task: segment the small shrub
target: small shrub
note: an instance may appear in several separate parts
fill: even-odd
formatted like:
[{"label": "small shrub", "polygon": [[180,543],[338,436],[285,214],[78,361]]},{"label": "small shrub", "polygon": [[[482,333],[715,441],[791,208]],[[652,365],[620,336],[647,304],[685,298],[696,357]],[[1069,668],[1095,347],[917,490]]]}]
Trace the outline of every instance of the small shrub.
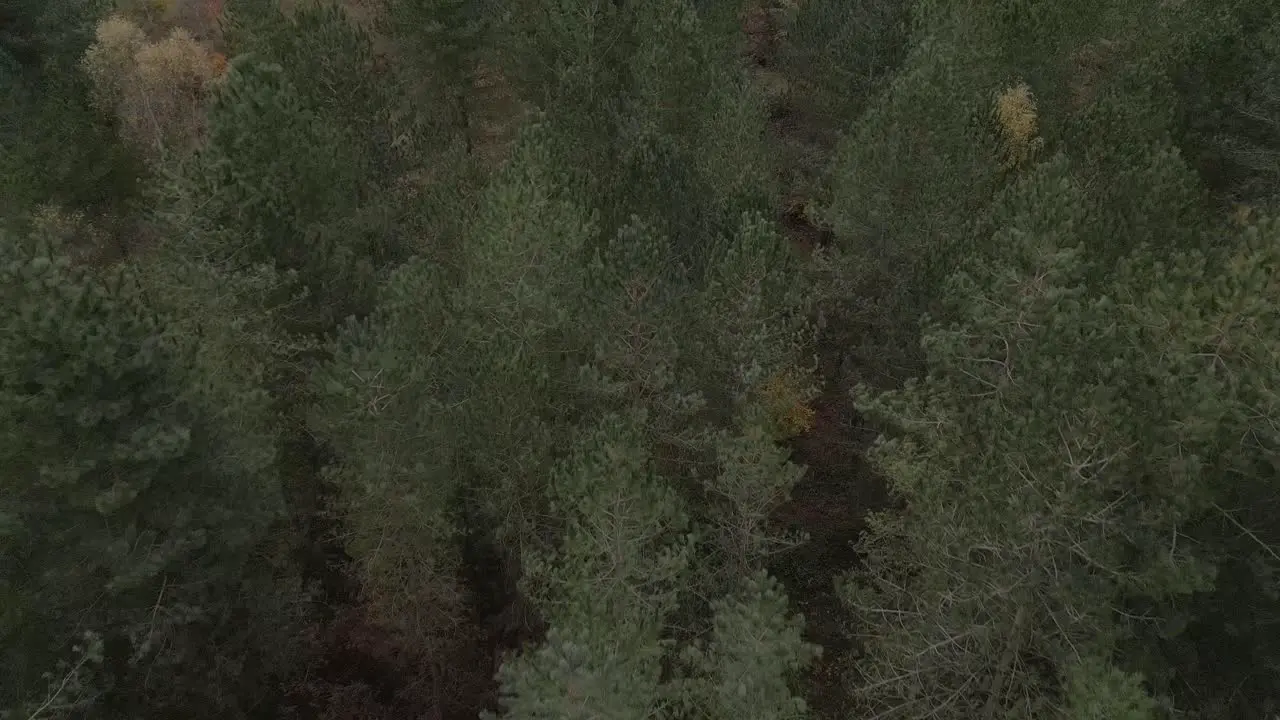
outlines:
[{"label": "small shrub", "polygon": [[760,392],[781,439],[787,439],[804,433],[812,429],[814,424],[815,412],[808,403],[811,394],[805,386],[805,377],[798,371],[783,371],[772,376],[763,386]]},{"label": "small shrub", "polygon": [[1003,151],[1005,155],[1004,170],[1011,170],[1028,162],[1043,145],[1043,138],[1037,137],[1038,129],[1038,116],[1037,105],[1030,88],[1026,83],[1021,83],[1005,90],[997,99],[993,114],[1000,127],[1004,142]]}]

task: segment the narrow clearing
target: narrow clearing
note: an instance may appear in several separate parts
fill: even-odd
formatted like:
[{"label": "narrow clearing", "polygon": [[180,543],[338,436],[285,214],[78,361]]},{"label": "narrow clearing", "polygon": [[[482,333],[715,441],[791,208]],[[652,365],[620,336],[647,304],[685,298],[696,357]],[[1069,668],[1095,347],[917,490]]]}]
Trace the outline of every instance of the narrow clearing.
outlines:
[{"label": "narrow clearing", "polygon": [[[785,585],[796,609],[804,614],[806,639],[823,647],[823,654],[806,675],[803,689],[809,707],[816,718],[845,718],[849,705],[844,675],[856,651],[850,639],[851,617],[836,594],[835,579],[858,564],[855,546],[863,528],[866,512],[886,506],[885,482],[863,458],[876,433],[863,425],[838,368],[841,348],[819,347],[823,393],[814,403],[816,415],[813,429],[792,441],[793,460],[809,469],[792,493],[792,500],[777,511],[775,521],[783,528],[807,533],[810,541],[776,559],[772,571]],[[805,209],[820,171],[834,151],[835,139],[805,101],[801,84],[788,77],[786,66],[779,61],[786,42],[780,3],[764,0],[744,11],[745,56],[751,75],[769,103],[769,131],[783,190],[778,220],[789,241],[803,254],[832,242],[830,232],[812,224]]]}]

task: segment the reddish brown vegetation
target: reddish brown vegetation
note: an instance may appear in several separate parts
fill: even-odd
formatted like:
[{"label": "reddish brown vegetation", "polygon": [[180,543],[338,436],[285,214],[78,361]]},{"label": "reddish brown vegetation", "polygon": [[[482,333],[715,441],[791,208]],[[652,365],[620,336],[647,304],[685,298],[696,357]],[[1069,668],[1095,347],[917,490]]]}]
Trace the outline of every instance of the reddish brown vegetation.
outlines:
[{"label": "reddish brown vegetation", "polygon": [[302,679],[289,689],[284,704],[285,716],[299,720],[389,720],[393,718],[474,719],[479,709],[491,703],[490,663],[481,644],[460,642],[447,658],[425,659],[399,644],[392,635],[371,624],[359,608],[347,608],[326,627],[313,629],[312,662]]}]

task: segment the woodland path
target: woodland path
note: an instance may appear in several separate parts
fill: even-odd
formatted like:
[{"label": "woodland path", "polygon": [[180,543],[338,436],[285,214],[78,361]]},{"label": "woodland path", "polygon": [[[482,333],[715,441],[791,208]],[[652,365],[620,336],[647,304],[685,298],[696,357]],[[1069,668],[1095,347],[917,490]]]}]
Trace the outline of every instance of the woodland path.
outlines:
[{"label": "woodland path", "polygon": [[[850,706],[845,675],[857,650],[852,640],[853,620],[836,593],[835,580],[842,572],[856,568],[858,557],[854,546],[863,529],[866,512],[885,506],[887,499],[883,481],[864,459],[875,433],[863,425],[845,386],[839,366],[840,348],[819,348],[820,374],[825,387],[813,405],[816,412],[814,428],[791,441],[793,460],[808,470],[793,492],[791,501],[777,511],[774,518],[781,528],[808,533],[809,542],[778,557],[771,569],[785,585],[795,608],[804,614],[806,639],[823,647],[823,656],[813,665],[803,681],[806,701],[816,719],[846,718]],[[783,191],[777,219],[795,249],[805,254],[832,241],[830,232],[811,223],[805,211],[811,191],[834,150],[835,139],[805,101],[803,84],[794,80],[780,57],[786,48],[785,7],[776,0],[756,0],[743,12],[744,58],[751,75],[768,102],[770,142]]]}]

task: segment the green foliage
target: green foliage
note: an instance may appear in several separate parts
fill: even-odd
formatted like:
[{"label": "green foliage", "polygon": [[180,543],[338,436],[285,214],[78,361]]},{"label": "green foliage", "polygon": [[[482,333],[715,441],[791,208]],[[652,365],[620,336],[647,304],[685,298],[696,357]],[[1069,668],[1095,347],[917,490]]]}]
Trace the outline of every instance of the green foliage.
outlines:
[{"label": "green foliage", "polygon": [[684,356],[702,385],[700,389],[719,407],[739,411],[755,399],[771,380],[788,374],[794,375],[798,402],[808,402],[813,396],[811,365],[804,356],[814,343],[814,327],[809,323],[812,299],[806,288],[797,282],[801,268],[786,240],[759,214],[742,214],[736,233],[712,248],[707,271],[684,323],[697,330],[683,337]]},{"label": "green foliage", "polygon": [[138,179],[145,171],[136,155],[116,135],[112,121],[101,116],[90,104],[88,80],[80,73],[77,62],[93,38],[94,25],[106,5],[95,0],[59,0],[55,2],[30,2],[25,0],[7,5],[0,13],[5,28],[0,31],[0,214],[14,218],[44,203],[96,212],[125,210],[138,191]]},{"label": "green foliage", "polygon": [[264,62],[278,64],[284,68],[302,104],[329,124],[350,133],[348,141],[360,146],[365,156],[374,153],[379,143],[385,144],[390,141],[384,136],[389,100],[396,88],[383,85],[375,66],[372,42],[367,32],[349,20],[340,4],[325,1],[302,3],[287,15],[274,3],[230,0],[226,11],[229,17],[224,23],[225,40],[231,57],[254,55]]},{"label": "green foliage", "polygon": [[788,614],[787,599],[777,581],[761,571],[743,577],[740,591],[713,603],[714,618],[710,644],[696,643],[685,648],[682,659],[697,675],[683,684],[684,701],[690,708],[689,716],[729,720],[746,717],[776,720],[805,718],[808,714],[804,700],[793,694],[788,682],[822,652],[820,648],[806,642],[801,637],[804,618]]},{"label": "green foliage", "polygon": [[[599,401],[607,404],[646,402],[650,407],[649,422],[658,436],[689,448],[709,450],[712,439],[699,424],[730,428],[764,402],[762,396],[771,380],[792,374],[796,402],[803,403],[813,396],[803,354],[813,340],[806,319],[806,299],[796,282],[797,270],[784,240],[757,215],[745,214],[736,234],[717,242],[704,277],[698,283],[686,267],[667,254],[668,243],[655,229],[636,218],[593,254],[575,313],[592,334],[589,372],[599,377],[590,384]],[[752,417],[748,421],[765,423],[769,432],[781,432],[775,418]]]},{"label": "green foliage", "polygon": [[[857,392],[860,408],[889,434],[872,452],[904,507],[870,517],[860,569],[838,584],[861,624],[850,714],[881,717],[1264,718],[1278,711],[1275,467],[1277,235],[1275,145],[1276,9],[1260,0],[1058,4],[1046,0],[809,2],[793,7],[782,64],[792,95],[813,101],[818,133],[845,127],[817,218],[835,229],[838,248],[806,269],[769,221],[779,195],[762,95],[741,65],[738,2],[559,0],[387,0],[366,29],[343,3],[229,1],[221,47],[235,59],[217,85],[192,156],[163,160],[140,226],[164,236],[117,268],[96,273],[64,257],[87,229],[30,211],[49,202],[96,211],[128,211],[143,174],[74,71],[100,8],[78,0],[0,8],[0,175],[6,229],[0,267],[0,453],[9,486],[0,505],[1,698],[20,715],[248,717],[273,677],[293,675],[305,592],[287,560],[280,478],[305,474],[274,449],[305,430],[336,459],[322,479],[358,578],[360,615],[395,645],[398,666],[427,667],[434,682],[474,634],[477,608],[509,602],[493,625],[548,625],[546,635],[508,658],[498,676],[504,718],[803,718],[794,682],[817,655],[767,563],[802,538],[779,533],[773,517],[805,473],[780,442],[814,426],[813,309],[835,343],[881,368],[915,359],[928,372],[890,393]],[[490,179],[479,160],[493,97],[512,90],[539,112]],[[501,589],[468,585],[476,548],[497,551]],[[1226,224],[1211,209],[1226,199],[1247,204]]]},{"label": "green foliage", "polygon": [[[870,367],[896,365],[913,368],[919,361],[902,349],[914,347],[914,327],[922,313],[938,314],[939,290],[955,266],[974,251],[983,252],[991,232],[985,214],[997,191],[1017,179],[1017,166],[996,159],[1010,154],[1008,130],[989,112],[996,100],[1024,83],[1034,104],[1029,114],[1037,134],[1021,141],[1042,151],[1069,153],[1095,208],[1108,215],[1108,230],[1088,247],[1115,260],[1144,242],[1175,249],[1195,246],[1203,240],[1203,190],[1172,146],[1179,133],[1179,95],[1172,78],[1179,67],[1204,57],[1207,49],[1231,36],[1233,21],[1217,3],[1183,2],[1176,12],[1158,1],[1123,4],[1101,2],[1067,6],[1035,0],[971,4],[939,0],[914,5],[914,43],[903,66],[871,108],[855,121],[832,162],[830,198],[817,215],[832,226],[839,238],[841,287],[835,302],[833,342],[871,346],[857,355]],[[1153,182],[1179,198],[1177,213],[1165,216],[1140,203],[1159,196],[1126,191]]]},{"label": "green foliage", "polygon": [[564,523],[563,540],[551,553],[534,553],[526,563],[525,581],[551,625],[577,625],[594,620],[602,627],[634,623],[642,626],[655,623],[660,627],[663,617],[673,609],[691,552],[688,519],[677,495],[654,473],[640,433],[643,415],[629,420],[606,415],[595,432],[587,432],[576,442],[574,455],[558,468],[549,485],[550,509]]},{"label": "green foliage", "polygon": [[[520,143],[515,159],[481,201],[481,212],[467,235],[460,271],[454,273],[423,257],[402,266],[382,289],[379,307],[368,319],[348,321],[334,342],[332,360],[317,369],[312,380],[321,401],[312,424],[336,449],[341,463],[334,478],[350,537],[346,547],[360,565],[367,592],[392,626],[420,626],[430,634],[447,624],[458,603],[449,597],[457,564],[457,533],[468,531],[463,518],[480,517],[487,534],[496,534],[517,550],[527,541],[545,504],[542,492],[560,428],[555,390],[570,377],[560,354],[573,348],[568,302],[576,291],[573,264],[592,229],[589,220],[576,206],[557,198],[557,185],[538,160],[544,152],[535,129]],[[414,623],[432,617],[437,625]]]},{"label": "green foliage", "polygon": [[192,255],[251,263],[271,262],[284,271],[296,271],[316,302],[308,321],[331,325],[352,312],[368,309],[378,271],[401,256],[400,241],[386,217],[372,183],[371,159],[349,140],[352,130],[329,121],[322,113],[310,107],[282,68],[247,57],[236,59],[210,110],[207,143],[179,170],[165,189],[168,221]]},{"label": "green foliage", "polygon": [[[179,231],[193,254],[252,263],[271,262],[282,271],[295,271],[311,299],[290,318],[298,329],[329,330],[351,314],[365,314],[373,307],[377,282],[416,248],[444,258],[456,222],[449,215],[464,215],[470,183],[467,164],[443,146],[424,144],[423,128],[396,118],[402,110],[400,81],[377,71],[370,36],[351,22],[340,7],[325,3],[299,8],[289,16],[261,3],[232,4],[226,30],[229,45],[239,52],[217,92],[209,112],[207,141],[191,160],[171,169],[160,205],[169,225]],[[439,174],[428,179],[422,171],[408,172],[431,149]],[[415,247],[415,233],[433,232],[432,245]]]},{"label": "green foliage", "polygon": [[[969,717],[1012,712],[1023,716],[1166,717],[1170,704],[1194,717],[1265,716],[1276,691],[1255,668],[1272,652],[1260,629],[1271,621],[1267,510],[1243,517],[1223,508],[1270,507],[1269,431],[1271,354],[1243,338],[1267,335],[1271,310],[1242,299],[1266,297],[1269,221],[1237,233],[1214,219],[1201,179],[1180,152],[1224,127],[1236,137],[1190,159],[1216,183],[1228,146],[1265,158],[1266,133],[1206,112],[1220,102],[1211,80],[1265,98],[1266,43],[1243,18],[1268,16],[1255,4],[1094,4],[1087,9],[1037,2],[972,4],[943,1],[916,4],[913,48],[902,71],[852,129],[833,166],[833,195],[826,212],[843,245],[829,268],[838,327],[863,327],[843,340],[901,349],[910,319],[928,311],[924,341],[927,375],[886,396],[860,390],[862,406],[894,430],[874,454],[908,509],[874,516],[864,546],[869,570],[843,592],[864,616],[870,651],[852,681],[868,711],[892,717]],[[1226,167],[1239,198],[1260,199],[1266,170]],[[991,161],[1016,141],[1036,150],[1001,168]],[[1242,631],[1215,608],[1239,603],[1253,632]],[[982,95],[998,98],[999,111],[984,123]],[[1265,61],[1246,71],[1245,52]],[[1246,707],[1232,682],[1256,701]],[[1242,527],[1254,547],[1237,546]]]},{"label": "green foliage", "polygon": [[[801,473],[772,442],[777,426],[759,393],[770,378],[793,371],[798,403],[808,398],[799,356],[805,342],[804,306],[783,241],[756,216],[742,216],[740,232],[715,244],[703,283],[694,280],[655,226],[636,218],[605,240],[585,202],[593,197],[566,167],[557,126],[550,122],[526,129],[509,162],[485,193],[454,270],[417,258],[392,275],[373,316],[348,324],[335,343],[334,359],[314,376],[323,397],[314,424],[342,458],[335,475],[351,537],[346,545],[361,566],[368,596],[405,598],[397,614],[443,624],[441,592],[457,573],[458,536],[484,535],[523,570],[524,595],[553,628],[545,643],[509,664],[502,675],[510,715],[535,717],[647,712],[672,702],[675,688],[658,685],[672,623],[704,621],[682,592],[692,586],[719,596],[735,573],[757,571],[777,542],[766,521]],[[717,498],[693,508],[716,524],[705,545],[689,539],[686,500],[674,490],[696,486]],[[789,661],[760,670],[786,687]],[[775,595],[760,601],[760,612],[778,607]],[[781,630],[768,644],[787,645],[790,636]]]},{"label": "green foliage", "polygon": [[[999,178],[998,137],[988,121],[991,91],[998,87],[999,71],[981,44],[973,44],[967,27],[928,37],[912,49],[901,72],[890,81],[881,98],[858,119],[839,146],[830,168],[830,203],[815,214],[835,231],[841,257],[837,264],[842,288],[835,299],[834,329],[859,325],[879,356],[910,346],[912,323],[933,299],[932,291],[968,248],[970,228],[996,189]],[[864,359],[872,367],[878,360],[869,356]]]},{"label": "green foliage", "polygon": [[787,413],[802,409],[816,392],[802,355],[812,342],[805,316],[805,297],[797,290],[795,270],[782,239],[758,217],[744,214],[739,232],[718,247],[702,284],[694,282],[687,271],[664,254],[666,243],[649,228],[635,220],[592,257],[579,316],[588,331],[591,350],[580,379],[584,402],[605,412],[630,405],[646,407],[645,423],[651,447],[660,448],[670,473],[696,472],[704,501],[699,507],[710,526],[714,560],[703,564],[711,592],[719,592],[725,580],[760,566],[767,554],[790,542],[767,529],[768,515],[785,500],[802,471],[787,461],[789,452],[775,445],[775,439],[794,431]]},{"label": "green foliage", "polygon": [[445,279],[422,261],[408,263],[390,280],[378,311],[366,321],[350,321],[334,342],[332,359],[314,373],[322,400],[309,425],[331,443],[343,461],[328,478],[339,489],[338,508],[348,529],[347,552],[357,561],[367,606],[381,626],[398,630],[420,647],[444,643],[461,610],[455,575],[457,567],[456,524],[451,516],[460,484],[451,461],[454,444],[450,420],[454,414],[441,387],[442,372],[456,335]]},{"label": "green foliage", "polygon": [[1186,105],[1184,114],[1187,127],[1185,143],[1211,187],[1232,199],[1275,209],[1280,190],[1280,163],[1276,160],[1280,145],[1280,63],[1280,46],[1275,39],[1280,28],[1280,14],[1268,3],[1242,2],[1232,3],[1237,19],[1236,32],[1226,34],[1203,55],[1185,62],[1176,78]]},{"label": "green foliage", "polygon": [[[285,245],[303,232],[305,224],[322,222],[353,213],[361,199],[361,182],[365,176],[362,160],[344,141],[343,129],[327,121],[323,114],[308,106],[293,80],[281,67],[242,57],[233,64],[225,86],[211,111],[208,146],[199,164],[222,174],[206,180],[208,196],[222,200],[227,216],[233,211],[242,218],[241,225],[269,236],[263,241],[277,243],[268,247],[288,265],[298,265],[297,256],[310,249]],[[223,228],[230,225],[229,220],[215,215]]]},{"label": "green foliage", "polygon": [[632,622],[623,626],[599,621],[567,630],[552,629],[543,645],[513,663],[505,664],[499,674],[503,687],[503,717],[548,720],[559,718],[578,720],[601,717],[612,717],[629,720],[652,717],[662,706],[658,683],[661,667],[661,648],[656,625]]},{"label": "green foliage", "polygon": [[95,22],[111,5],[104,0],[8,0],[0,11],[0,20],[4,21],[4,29],[0,34],[0,47],[25,67],[34,69],[40,67],[65,70],[75,65],[84,49],[92,39]]},{"label": "green foliage", "polygon": [[596,199],[605,238],[629,223],[635,214],[669,240],[671,257],[700,273],[706,266],[710,241],[733,232],[743,211],[765,211],[776,194],[763,144],[765,128],[762,103],[728,48],[726,26],[717,15],[706,23],[688,0],[667,0],[654,6],[609,3],[532,0],[517,13],[514,9],[503,24],[509,48],[505,64],[520,90],[555,123],[563,166],[574,170]]},{"label": "green foliage", "polygon": [[550,111],[558,107],[560,101],[577,99],[575,105],[599,112],[605,103],[614,101],[620,89],[617,62],[626,56],[629,40],[625,36],[625,10],[617,3],[586,0],[528,0],[507,6],[502,16],[504,68],[509,70],[524,94],[537,105]]},{"label": "green foliage", "polygon": [[[345,187],[335,178],[335,194],[347,219],[332,232],[353,237],[339,242],[370,243],[341,266],[356,265],[372,253],[375,268],[399,247],[439,258],[451,258],[480,188],[464,127],[456,122],[470,61],[483,33],[471,27],[467,5],[423,5],[416,0],[395,0],[377,12],[383,21],[370,30],[353,20],[338,2],[302,3],[287,15],[273,4],[231,1],[226,31],[232,53],[280,65],[296,91],[298,102],[340,147],[332,167],[347,181],[355,181],[358,187]],[[448,69],[431,64],[440,52],[448,57]],[[374,37],[378,32],[388,49],[375,50]],[[457,52],[446,50],[450,38],[461,44]]]},{"label": "green foliage", "polygon": [[786,23],[787,38],[782,61],[789,75],[801,83],[806,98],[815,107],[824,123],[842,130],[850,125],[877,96],[904,60],[908,49],[910,12],[913,5],[912,0],[879,0],[875,2],[851,3],[834,0],[809,0],[793,6]]},{"label": "green foliage", "polygon": [[1105,662],[1094,659],[1083,659],[1068,670],[1065,716],[1073,720],[1101,720],[1113,718],[1117,720],[1149,720],[1156,717],[1156,704],[1142,686],[1142,678],[1122,671]]},{"label": "green foliage", "polygon": [[456,387],[458,401],[467,398],[456,428],[468,438],[462,460],[476,479],[472,485],[484,517],[505,518],[499,533],[511,533],[512,548],[519,548],[535,527],[549,461],[574,418],[561,388],[570,387],[575,368],[572,362],[585,343],[573,313],[582,285],[580,260],[595,230],[592,216],[574,198],[566,197],[541,128],[532,128],[515,151],[515,158],[487,194],[480,215],[466,243],[465,273],[457,289],[457,318],[460,328],[459,352],[451,369],[467,380]]},{"label": "green foliage", "polygon": [[719,471],[714,477],[703,481],[710,498],[708,512],[718,545],[724,554],[725,573],[738,578],[762,565],[767,557],[796,543],[796,538],[779,537],[769,526],[771,513],[790,498],[790,491],[804,474],[804,468],[789,462],[789,450],[778,446],[762,424],[748,426],[738,434],[722,433],[717,444]]},{"label": "green foliage", "polygon": [[650,717],[663,704],[659,687],[664,650],[661,635],[665,616],[674,609],[680,580],[691,558],[690,538],[684,534],[688,521],[678,499],[653,473],[637,427],[641,418],[608,417],[579,440],[574,455],[560,467],[552,481],[552,508],[566,523],[561,545],[549,554],[528,557],[525,581],[553,627],[543,646],[504,665],[498,677],[503,686],[504,718],[533,718]]},{"label": "green foliage", "polygon": [[[254,653],[247,643],[272,600],[269,593],[241,601],[236,591],[247,591],[266,569],[252,560],[283,508],[273,475],[274,447],[261,431],[271,422],[265,396],[252,380],[208,373],[197,338],[176,334],[147,300],[135,274],[124,268],[101,276],[72,264],[60,249],[68,239],[40,226],[29,238],[4,237],[0,391],[1,454],[7,471],[4,507],[4,638],[4,703],[10,707],[30,697],[40,673],[51,668],[73,638],[96,632],[107,648],[90,642],[82,659],[65,672],[75,695],[102,694],[89,713],[141,712],[131,699],[144,692],[148,708],[184,707],[196,702],[223,716],[245,709],[221,690],[236,679],[224,666],[239,653]],[[65,710],[80,701],[52,693],[49,704]],[[103,675],[94,680],[83,671],[96,666]]]},{"label": "green foliage", "polygon": [[388,23],[395,37],[413,41],[417,47],[405,50],[422,54],[415,60],[445,76],[441,81],[452,86],[460,85],[472,77],[479,52],[484,46],[493,20],[487,16],[493,3],[485,0],[394,0],[387,9]]},{"label": "green foliage", "polygon": [[[1083,252],[1089,232],[1102,232],[1083,187],[1069,178],[1067,162],[1059,158],[1042,165],[1006,193],[992,213],[998,227],[990,255],[976,256],[947,284],[949,326],[933,325],[924,338],[930,374],[901,391],[872,398],[863,391],[863,406],[898,429],[875,453],[910,509],[877,516],[864,546],[870,565],[866,583],[849,587],[849,600],[865,612],[876,633],[874,660],[863,666],[867,701],[910,717],[939,713],[961,717],[1001,707],[1032,715],[1053,712],[1057,673],[1038,672],[1016,659],[1032,656],[1060,669],[1081,655],[1111,656],[1128,638],[1153,632],[1139,617],[1171,618],[1170,610],[1213,588],[1216,565],[1240,552],[1256,555],[1264,548],[1219,550],[1203,523],[1250,484],[1273,443],[1265,418],[1275,405],[1267,380],[1276,371],[1256,338],[1272,337],[1267,268],[1275,268],[1273,224],[1252,228],[1234,243],[1236,257],[1138,249],[1107,273]],[[1242,453],[1241,435],[1258,438],[1255,448]]]},{"label": "green foliage", "polygon": [[803,409],[816,392],[802,356],[811,343],[803,296],[797,291],[794,270],[782,241],[760,218],[746,215],[737,235],[724,243],[714,255],[704,283],[698,286],[684,269],[663,255],[667,244],[649,228],[636,223],[617,234],[589,265],[583,307],[576,313],[588,330],[591,350],[579,381],[585,407],[605,412],[630,405],[645,406],[648,443],[660,451],[670,474],[695,473],[703,500],[698,509],[709,526],[709,550],[715,558],[700,564],[709,592],[720,592],[726,580],[758,567],[770,553],[793,542],[767,528],[770,513],[786,499],[803,471],[787,461],[788,451],[775,445],[776,439],[795,431],[788,413]]},{"label": "green foliage", "polygon": [[499,676],[503,684],[504,717],[649,717],[656,716],[730,718],[749,711],[752,717],[803,718],[804,703],[792,695],[788,682],[818,651],[800,639],[801,618],[790,616],[782,589],[763,571],[746,576],[739,592],[713,603],[714,621],[709,643],[695,642],[680,653],[687,675],[662,683],[663,660],[673,643],[664,637],[664,621],[676,610],[680,585],[695,558],[693,540],[680,501],[655,471],[644,448],[643,413],[625,419],[611,414],[578,440],[575,451],[561,466],[551,486],[551,510],[565,520],[562,543],[549,553],[534,553],[527,561],[526,583],[552,627],[545,642],[504,665]]},{"label": "green foliage", "polygon": [[398,55],[407,58],[406,72],[414,74],[413,80],[426,89],[437,108],[423,108],[443,115],[443,122],[468,137],[471,123],[472,93],[482,56],[489,48],[492,39],[495,9],[489,0],[393,0],[386,6],[383,26],[396,45]]}]

